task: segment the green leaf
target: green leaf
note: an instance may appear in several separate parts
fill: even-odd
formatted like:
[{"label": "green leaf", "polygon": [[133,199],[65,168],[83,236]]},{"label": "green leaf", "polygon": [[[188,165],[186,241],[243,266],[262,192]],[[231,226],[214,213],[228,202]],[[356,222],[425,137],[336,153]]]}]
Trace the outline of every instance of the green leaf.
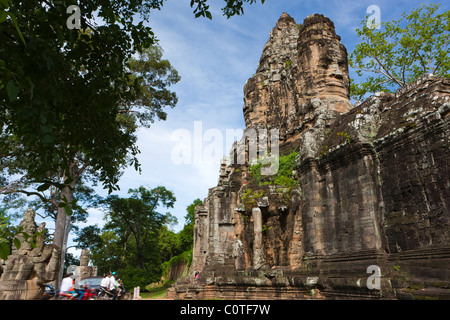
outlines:
[{"label": "green leaf", "polygon": [[0,0],[0,4],[2,8],[8,8],[9,6],[9,0]]},{"label": "green leaf", "polygon": [[68,205],[65,204],[63,205],[66,215],[70,216],[74,213],[73,212],[72,208]]},{"label": "green leaf", "polygon": [[32,99],[33,97],[33,93],[35,85],[34,84],[29,77],[24,78],[27,80],[30,86],[30,93]]},{"label": "green leaf", "polygon": [[14,237],[13,243],[14,241],[14,246],[18,249],[22,248],[21,247],[21,243],[19,239],[15,238]]},{"label": "green leaf", "polygon": [[36,190],[40,192],[47,190],[50,186],[49,184],[45,183],[41,185],[36,189]]},{"label": "green leaf", "polygon": [[1,11],[0,14],[0,23],[4,22],[5,20],[6,22],[7,14],[8,16],[7,12],[3,11]]},{"label": "green leaf", "polygon": [[53,137],[47,134],[45,134],[42,140],[43,144],[49,145],[53,143],[54,139],[53,141]]},{"label": "green leaf", "polygon": [[20,88],[16,85],[15,81],[11,80],[10,80],[7,85],[7,89],[8,97],[10,101],[11,102],[15,100],[16,100],[17,97],[20,90]]},{"label": "green leaf", "polygon": [[8,256],[10,253],[10,248],[8,244],[6,243],[0,243],[0,258],[4,260],[6,260]]},{"label": "green leaf", "polygon": [[10,17],[16,29],[16,31],[17,31],[20,38],[24,44],[25,46],[26,44],[25,39],[24,39],[22,34],[20,30],[16,19],[14,14],[10,12],[8,12],[8,14]]}]

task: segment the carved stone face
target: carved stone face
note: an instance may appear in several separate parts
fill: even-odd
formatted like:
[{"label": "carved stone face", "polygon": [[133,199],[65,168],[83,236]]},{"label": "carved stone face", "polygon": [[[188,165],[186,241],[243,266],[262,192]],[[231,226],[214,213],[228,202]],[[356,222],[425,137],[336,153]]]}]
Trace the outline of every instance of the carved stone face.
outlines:
[{"label": "carved stone face", "polygon": [[[327,95],[333,95],[348,99],[349,91],[349,79],[347,67],[347,55],[345,50],[340,43],[326,42],[320,53],[318,67],[323,73],[325,81],[325,91]],[[321,72],[317,73],[321,75]]]},{"label": "carved stone face", "polygon": [[340,37],[335,32],[333,23],[326,17],[316,16],[306,20],[300,31],[298,50],[298,59],[302,69],[299,75],[297,89],[301,98],[300,105],[312,98],[326,99],[328,102],[328,109],[340,112],[348,112],[351,107],[349,100],[349,79],[347,53],[346,49],[340,41]]},{"label": "carved stone face", "polygon": [[328,110],[342,112],[348,112],[351,107],[349,100],[349,81],[347,52],[339,37],[335,32],[334,24],[327,18],[320,15],[316,15],[306,18],[301,28],[287,15],[283,15],[272,30],[269,39],[264,48],[259,63],[256,74],[249,79],[244,87],[244,117],[247,128],[256,124],[265,124],[277,127],[286,132],[293,129],[301,118],[297,113],[303,104],[314,98],[328,100]]},{"label": "carved stone face", "polygon": [[[37,230],[37,226],[34,220],[35,216],[35,212],[31,209],[29,209],[25,212],[23,220],[20,222],[19,227],[21,227],[23,232],[27,233],[29,235],[33,235]],[[15,236],[21,243],[20,249],[17,249],[13,243],[13,254],[26,254],[34,248],[25,240],[24,234],[20,233]]]},{"label": "carved stone face", "polygon": [[87,249],[83,249],[80,256],[80,266],[88,266],[89,262],[89,257],[90,251]]},{"label": "carved stone face", "polygon": [[347,52],[345,48],[341,43],[338,36],[334,33],[334,26],[326,20],[310,25],[303,30],[304,37],[299,37],[303,40],[299,44],[299,59],[305,73],[302,74],[305,88],[305,96],[316,96],[320,97],[331,96],[335,96],[347,99],[349,98],[349,79],[347,63]]}]

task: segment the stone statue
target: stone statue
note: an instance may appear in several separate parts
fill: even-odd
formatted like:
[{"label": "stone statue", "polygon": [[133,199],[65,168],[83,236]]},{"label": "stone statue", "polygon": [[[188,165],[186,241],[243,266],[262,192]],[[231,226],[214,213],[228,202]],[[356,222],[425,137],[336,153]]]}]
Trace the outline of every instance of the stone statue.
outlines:
[{"label": "stone statue", "polygon": [[[43,232],[45,228],[45,223],[42,223],[38,229],[35,220],[35,213],[33,209],[28,209],[19,225],[20,231],[14,238],[19,240],[21,244],[19,249],[13,244],[12,252],[2,266],[3,272],[0,279],[0,300],[33,300],[40,299],[42,294],[44,284],[55,280],[60,266],[61,253],[58,246],[51,244],[45,244]],[[24,232],[31,236],[37,232],[39,232],[36,238],[34,247],[29,238],[25,236]]]},{"label": "stone statue", "polygon": [[88,266],[89,262],[90,249],[83,249],[80,256],[80,265],[75,268],[75,277],[79,279],[82,279],[87,277],[96,276],[97,274],[97,267],[93,266]]},{"label": "stone statue", "polygon": [[[35,221],[35,213],[33,209],[28,209],[25,213],[23,219],[19,224],[18,228],[29,235],[33,235],[37,231],[37,227]],[[20,248],[17,248],[13,243],[12,254],[25,254],[25,255],[33,249],[30,243],[27,242],[24,233],[19,233],[14,236],[14,238],[19,240],[21,244]]]},{"label": "stone statue", "polygon": [[89,257],[90,251],[87,249],[83,249],[80,256],[80,266],[88,266],[89,262]]}]

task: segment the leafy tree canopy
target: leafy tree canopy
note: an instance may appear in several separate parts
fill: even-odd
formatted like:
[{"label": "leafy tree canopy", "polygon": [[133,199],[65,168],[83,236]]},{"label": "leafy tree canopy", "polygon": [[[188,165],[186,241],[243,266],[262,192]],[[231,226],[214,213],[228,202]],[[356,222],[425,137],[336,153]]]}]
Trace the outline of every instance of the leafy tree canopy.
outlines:
[{"label": "leafy tree canopy", "polygon": [[143,187],[128,190],[130,195],[128,198],[122,198],[115,195],[109,196],[106,201],[110,209],[107,215],[107,223],[104,228],[113,230],[124,239],[132,238],[135,246],[135,254],[139,268],[145,270],[146,259],[148,250],[152,249],[152,244],[160,228],[165,224],[173,222],[173,216],[168,213],[161,213],[159,209],[164,208],[173,208],[176,199],[172,192],[161,186],[149,190]]},{"label": "leafy tree canopy", "polygon": [[409,13],[403,13],[401,19],[392,21],[382,22],[380,29],[367,27],[367,19],[361,22],[363,27],[356,30],[357,34],[361,39],[361,43],[359,43],[351,54],[349,60],[349,65],[356,70],[357,75],[364,79],[360,81],[353,81],[351,88],[351,96],[357,99],[361,99],[368,93],[373,93],[379,91],[391,92],[405,86],[423,75],[432,74],[439,76],[449,77],[450,63],[449,53],[450,25],[450,11],[438,13],[439,5],[431,4],[427,6],[423,5]]},{"label": "leafy tree canopy", "polygon": [[[151,28],[146,25],[151,10],[161,10],[164,0],[139,1],[115,0],[109,1],[85,0],[80,7],[81,20],[80,29],[67,28],[67,7],[79,4],[74,0],[11,1],[2,0],[0,10],[0,68],[2,72],[0,78],[0,127],[25,148],[23,155],[34,160],[34,164],[27,168],[29,176],[39,177],[62,168],[66,174],[65,184],[69,184],[71,179],[70,163],[77,155],[83,154],[83,160],[95,169],[104,185],[111,190],[116,189],[119,176],[119,168],[133,164],[138,169],[136,138],[133,134],[132,126],[124,127],[116,118],[123,112],[122,106],[152,102],[154,107],[151,113],[135,115],[145,123],[150,123],[154,114],[162,119],[166,117],[160,108],[168,98],[170,106],[174,101],[173,96],[165,90],[150,90],[150,95],[139,95],[143,87],[154,84],[156,88],[161,89],[165,82],[160,79],[154,79],[158,82],[149,83],[130,75],[133,68],[132,55],[150,47],[156,40]],[[253,4],[256,0],[227,0],[223,10],[226,17],[242,14],[245,1]],[[196,16],[212,17],[206,0],[192,0],[190,4]],[[166,83],[173,83],[176,79],[166,78]],[[163,101],[160,105],[154,101]]]}]

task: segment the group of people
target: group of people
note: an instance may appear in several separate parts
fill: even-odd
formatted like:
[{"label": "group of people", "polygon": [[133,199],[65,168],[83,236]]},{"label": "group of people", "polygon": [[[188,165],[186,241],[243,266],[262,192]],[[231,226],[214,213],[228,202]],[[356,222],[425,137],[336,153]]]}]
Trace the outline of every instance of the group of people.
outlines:
[{"label": "group of people", "polygon": [[[75,280],[72,273],[68,273],[62,281],[60,288],[60,294],[69,297],[69,300],[81,300],[85,294],[85,291],[81,289],[77,289],[75,285]],[[117,272],[108,272],[102,280],[100,286],[100,287],[109,292],[113,294],[112,300],[116,300],[118,295],[120,292],[121,280],[116,280]]]},{"label": "group of people", "polygon": [[102,280],[100,286],[102,288],[107,291],[112,292],[113,296],[112,300],[116,300],[118,295],[120,291],[120,279],[118,282],[116,279],[117,272],[111,272],[113,273],[108,272]]},{"label": "group of people", "polygon": [[86,291],[90,289],[86,286],[83,288],[77,289],[75,285],[75,280],[72,273],[67,273],[66,276],[62,281],[60,288],[60,295],[66,296],[69,297],[69,300],[82,300],[85,295],[91,293]]}]

